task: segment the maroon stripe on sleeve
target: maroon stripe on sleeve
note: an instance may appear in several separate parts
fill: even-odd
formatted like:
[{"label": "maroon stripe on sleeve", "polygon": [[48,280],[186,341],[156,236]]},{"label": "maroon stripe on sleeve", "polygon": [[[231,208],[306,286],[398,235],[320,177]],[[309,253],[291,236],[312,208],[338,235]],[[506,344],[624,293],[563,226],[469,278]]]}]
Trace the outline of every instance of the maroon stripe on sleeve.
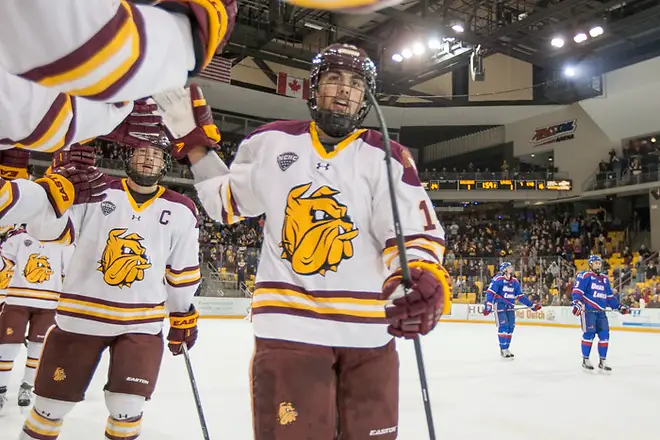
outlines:
[{"label": "maroon stripe on sleeve", "polygon": [[65,56],[51,63],[37,67],[20,75],[21,77],[34,82],[38,82],[46,78],[66,73],[88,61],[107,45],[112,42],[116,35],[118,29],[121,29],[125,22],[130,19],[128,12],[118,1],[118,10],[114,17],[86,42],[76,50]]},{"label": "maroon stripe on sleeve", "polygon": [[125,3],[133,12],[133,19],[137,28],[139,41],[139,57],[124,75],[102,92],[94,95],[85,96],[85,98],[92,100],[107,100],[116,94],[128,81],[134,77],[137,71],[142,64],[146,51],[146,34],[143,16],[137,7],[129,3]]},{"label": "maroon stripe on sleeve", "polygon": [[34,143],[40,139],[51,127],[55,119],[70,98],[67,95],[59,94],[31,134],[20,140],[4,139],[0,140],[0,143],[5,144],[15,144],[19,143],[25,145],[29,145]]}]

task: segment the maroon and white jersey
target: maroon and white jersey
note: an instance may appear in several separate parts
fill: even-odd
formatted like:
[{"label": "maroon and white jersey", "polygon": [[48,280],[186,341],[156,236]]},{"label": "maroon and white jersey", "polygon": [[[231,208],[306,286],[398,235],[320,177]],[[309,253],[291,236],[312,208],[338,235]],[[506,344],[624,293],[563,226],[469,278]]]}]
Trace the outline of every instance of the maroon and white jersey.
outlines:
[{"label": "maroon and white jersey", "polygon": [[[196,60],[190,21],[185,15],[169,12],[157,7],[116,0],[58,0],[57,4],[40,1],[7,0],[3,2],[0,17],[0,149],[16,147],[38,151],[53,152],[71,144],[109,133],[131,112],[131,101],[168,89],[185,86],[189,72],[195,68]],[[121,107],[106,103],[127,103]]]},{"label": "maroon and white jersey", "polygon": [[[201,278],[199,263],[198,223],[196,207],[189,198],[161,186],[152,198],[138,205],[128,189],[126,179],[115,179],[111,183],[105,200],[101,203],[76,205],[69,209],[62,218],[57,218],[50,204],[44,204],[34,218],[28,222],[28,233],[42,240],[76,244],[57,308],[56,322],[63,330],[76,333],[104,336],[114,336],[126,333],[158,334],[162,329],[167,312],[187,312]],[[22,191],[36,183],[23,180],[16,180]]]},{"label": "maroon and white jersey", "polygon": [[6,289],[6,304],[45,309],[56,309],[63,282],[74,247],[55,243],[41,242],[24,231],[15,233],[2,245],[1,254],[3,265],[6,270],[11,272],[11,279]]},{"label": "maroon and white jersey", "polygon": [[[391,338],[386,329],[384,302],[377,300],[384,281],[399,265],[381,136],[377,131],[358,130],[328,151],[320,141],[314,124],[309,122],[287,121],[267,124],[250,135],[241,145],[229,171],[212,152],[193,167],[198,195],[210,217],[228,224],[265,213],[264,239],[252,303],[252,314],[255,333],[259,337],[288,340],[328,346],[375,347],[385,345]],[[421,185],[413,159],[407,149],[393,141],[393,166],[397,198],[409,259],[441,264],[444,250],[444,231],[438,221],[429,197]]]}]

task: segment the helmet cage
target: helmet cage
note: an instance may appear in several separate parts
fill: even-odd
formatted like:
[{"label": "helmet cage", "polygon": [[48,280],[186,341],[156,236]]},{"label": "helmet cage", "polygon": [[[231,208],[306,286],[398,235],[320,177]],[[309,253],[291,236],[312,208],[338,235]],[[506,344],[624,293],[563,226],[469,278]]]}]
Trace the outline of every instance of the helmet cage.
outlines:
[{"label": "helmet cage", "polygon": [[[342,44],[333,44],[316,56],[312,62],[312,69],[310,73],[308,106],[312,118],[325,133],[333,137],[345,137],[361,125],[370,110],[372,105],[366,95],[367,87],[374,95],[376,91],[376,67],[366,53],[354,46]],[[332,70],[342,70],[357,73],[362,77],[365,83],[365,94],[357,112],[353,115],[322,109],[319,105],[319,85],[322,74]]]},{"label": "helmet cage", "polygon": [[[122,158],[126,175],[136,184],[143,187],[149,187],[157,184],[172,168],[172,160],[169,152],[170,144],[164,133],[159,139],[152,143],[150,147],[136,148],[125,148],[122,153]],[[146,148],[151,148],[161,150],[163,154],[162,158],[162,162],[159,170],[155,161],[154,168],[151,172],[142,172],[133,166],[133,157],[135,153]],[[141,168],[142,163],[138,162],[136,167]]]}]

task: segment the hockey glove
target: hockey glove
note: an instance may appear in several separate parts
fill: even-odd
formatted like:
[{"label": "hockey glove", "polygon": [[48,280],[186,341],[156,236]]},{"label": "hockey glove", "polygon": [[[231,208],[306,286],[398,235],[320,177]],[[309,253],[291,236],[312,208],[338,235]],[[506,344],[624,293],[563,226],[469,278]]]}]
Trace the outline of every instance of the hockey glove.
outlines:
[{"label": "hockey glove", "polygon": [[542,308],[541,304],[540,304],[536,302],[531,305],[533,306],[530,306],[530,309],[535,312],[541,310]]},{"label": "hockey glove", "polygon": [[190,311],[183,313],[170,313],[170,329],[167,337],[169,350],[176,356],[182,353],[181,344],[185,342],[188,349],[191,349],[194,345],[196,341],[198,333],[197,325],[199,316],[197,311],[192,303],[189,310]]},{"label": "hockey glove", "polygon": [[392,336],[413,339],[430,332],[436,325],[443,313],[448,313],[451,305],[450,298],[451,291],[449,274],[442,266],[427,262],[414,261],[410,263],[411,285],[407,294],[401,284],[402,278],[400,269],[397,270],[386,279],[379,299],[388,301],[385,309],[387,318],[389,322],[388,331]]},{"label": "hockey glove", "polygon": [[[146,148],[159,140],[162,129],[162,117],[156,113],[157,107],[155,104],[150,104],[143,100],[138,100],[133,103],[133,111],[110,133],[99,138],[115,142],[123,146],[135,148]],[[132,105],[130,104],[116,104],[119,105]]]},{"label": "hockey glove", "polygon": [[621,314],[625,315],[630,313],[630,307],[626,305],[622,304],[621,304],[618,309]]},{"label": "hockey glove", "polygon": [[573,301],[572,302],[572,311],[573,315],[578,316],[580,316],[584,310],[584,306],[582,302],[575,300]]},{"label": "hockey glove", "polygon": [[95,167],[83,166],[77,166],[73,163],[64,167],[56,168],[49,174],[35,181],[44,188],[57,217],[61,217],[73,204],[95,203],[104,200],[106,196],[104,193],[107,188],[107,183],[106,176]]},{"label": "hockey glove", "polygon": [[61,150],[55,153],[54,154],[52,160],[52,169],[65,166],[71,163],[84,166],[94,166],[96,158],[96,151],[94,147],[80,144],[74,144],[67,150]]},{"label": "hockey glove", "polygon": [[196,57],[196,66],[189,76],[195,76],[209,64],[216,53],[221,53],[234,27],[237,10],[236,0],[161,0],[153,2],[156,6],[176,13],[180,13],[187,16],[190,20]]},{"label": "hockey glove", "polygon": [[489,302],[486,302],[484,307],[483,314],[485,316],[486,316],[490,315],[493,311],[493,304]]},{"label": "hockey glove", "polygon": [[8,150],[0,151],[0,178],[7,180],[12,180],[21,178],[28,179],[29,175],[28,171],[30,152],[22,149],[13,148]]},{"label": "hockey glove", "polygon": [[189,87],[167,91],[153,96],[153,100],[157,103],[159,112],[163,117],[166,132],[172,144],[172,156],[179,161],[185,161],[190,150],[196,147],[202,147],[211,148],[219,142],[221,137],[218,129],[214,122],[211,108],[204,99],[201,88],[193,83]]}]

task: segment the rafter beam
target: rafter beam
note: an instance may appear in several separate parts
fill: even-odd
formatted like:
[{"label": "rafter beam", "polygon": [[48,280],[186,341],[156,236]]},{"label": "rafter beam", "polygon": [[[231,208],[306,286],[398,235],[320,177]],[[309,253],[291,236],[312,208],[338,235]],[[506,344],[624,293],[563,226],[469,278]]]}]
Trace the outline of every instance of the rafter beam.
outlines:
[{"label": "rafter beam", "polygon": [[232,42],[228,42],[227,48],[236,53],[238,53],[242,56],[248,56],[284,65],[303,70],[309,70],[311,66],[311,62],[292,57],[282,54],[275,53],[270,51],[260,50],[252,48]]},{"label": "rafter beam", "polygon": [[[521,49],[514,47],[510,47],[490,37],[483,37],[467,30],[459,34],[450,29],[438,15],[432,15],[425,18],[420,16],[401,11],[391,8],[387,8],[376,12],[426,29],[436,29],[441,28],[449,35],[455,36],[459,39],[473,45],[480,45],[484,48],[488,48],[536,65],[543,66],[548,64],[543,58],[528,54]],[[578,1],[576,0],[565,0],[568,1]]]},{"label": "rafter beam", "polygon": [[277,75],[263,59],[257,58],[253,58],[254,63],[258,66],[261,70],[269,79],[276,87],[277,84]]},{"label": "rafter beam", "polygon": [[540,9],[521,20],[501,28],[494,32],[488,35],[488,39],[497,40],[505,36],[510,35],[538,22],[565,12],[578,5],[589,0],[565,0],[544,9]]}]

